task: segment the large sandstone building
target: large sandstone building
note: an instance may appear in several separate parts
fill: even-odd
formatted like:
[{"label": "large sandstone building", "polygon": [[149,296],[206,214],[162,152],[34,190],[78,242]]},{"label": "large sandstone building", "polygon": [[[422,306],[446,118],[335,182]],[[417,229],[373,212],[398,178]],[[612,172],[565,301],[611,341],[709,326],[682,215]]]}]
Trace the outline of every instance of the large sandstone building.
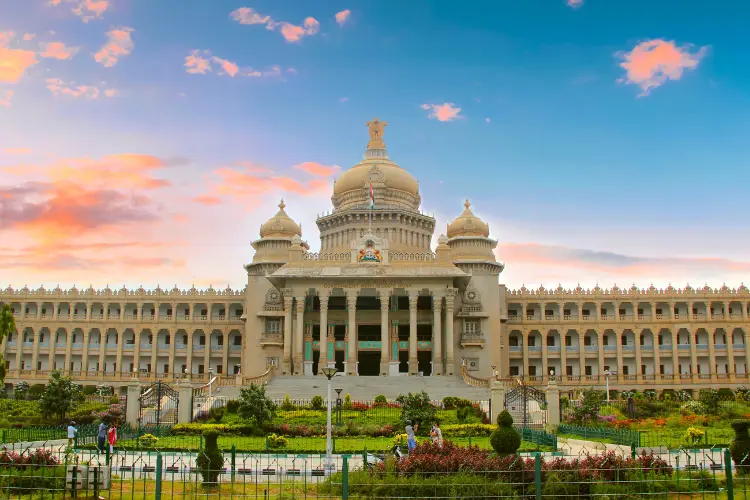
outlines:
[{"label": "large sandstone building", "polygon": [[136,377],[142,381],[169,380],[187,373],[194,381],[206,380],[210,369],[226,387],[287,375],[311,377],[330,362],[347,376],[459,376],[473,386],[485,386],[492,377],[524,380],[545,385],[552,375],[561,386],[603,386],[607,376],[611,387],[624,389],[722,387],[748,384],[750,293],[747,288],[621,289],[508,289],[498,282],[505,265],[497,261],[488,225],[473,213],[469,202],[431,248],[436,220],[420,211],[421,197],[417,180],[389,157],[383,138],[386,122],[369,121],[370,140],[362,160],[340,176],[334,186],[331,212],[317,219],[321,251],[311,253],[299,226],[286,214],[284,204],[260,229],[252,262],[245,266],[249,282],[244,290],[149,290],[7,289],[0,292],[0,300],[12,305],[18,332],[3,341],[9,383],[45,381],[53,369],[64,370],[83,383],[121,386]]}]

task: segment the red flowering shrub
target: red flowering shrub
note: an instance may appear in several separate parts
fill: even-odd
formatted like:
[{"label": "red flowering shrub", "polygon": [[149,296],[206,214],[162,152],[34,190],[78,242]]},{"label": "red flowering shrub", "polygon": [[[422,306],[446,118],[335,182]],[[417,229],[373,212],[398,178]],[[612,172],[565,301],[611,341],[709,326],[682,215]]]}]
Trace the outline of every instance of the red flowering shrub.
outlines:
[{"label": "red flowering shrub", "polygon": [[0,455],[0,468],[17,467],[23,467],[30,466],[35,467],[60,465],[59,459],[53,456],[51,450],[42,449],[38,449],[33,452],[21,454],[13,451],[3,451]]},{"label": "red flowering shrub", "polygon": [[622,420],[615,420],[612,424],[615,428],[619,429],[623,429],[627,428],[637,421],[630,419],[624,419]]},{"label": "red flowering shrub", "polygon": [[353,402],[351,406],[351,410],[358,411],[365,411],[371,408],[369,406],[367,403],[357,402]]},{"label": "red flowering shrub", "polygon": [[654,421],[654,425],[658,427],[662,427],[666,425],[667,424],[667,420],[665,419],[655,419]]}]

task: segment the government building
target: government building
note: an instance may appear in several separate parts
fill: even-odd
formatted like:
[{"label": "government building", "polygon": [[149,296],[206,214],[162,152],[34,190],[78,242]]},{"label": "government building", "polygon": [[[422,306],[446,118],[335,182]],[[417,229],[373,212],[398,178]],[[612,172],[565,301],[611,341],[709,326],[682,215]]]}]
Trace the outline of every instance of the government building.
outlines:
[{"label": "government building", "polygon": [[[245,265],[247,285],[243,290],[119,289],[7,289],[0,291],[0,301],[11,305],[18,330],[1,344],[8,370],[6,382],[44,383],[53,369],[62,370],[84,385],[124,386],[135,378],[144,383],[182,378],[204,383],[213,373],[220,386],[239,386],[280,377],[313,377],[331,363],[346,377],[453,377],[475,387],[487,387],[492,380],[521,380],[544,386],[553,378],[562,387],[603,387],[606,379],[612,389],[689,389],[748,385],[750,291],[745,287],[664,289],[646,288],[507,289],[500,277],[505,265],[497,260],[488,224],[475,215],[468,200],[447,228],[437,228],[435,219],[419,211],[422,201],[417,180],[389,157],[384,140],[385,123],[376,119],[367,123],[370,138],[362,161],[340,175],[333,186],[332,210],[317,219],[320,252],[311,252],[299,226],[287,214],[282,200],[277,213],[261,226],[251,263]],[[436,228],[439,233],[436,248],[430,247]]]}]

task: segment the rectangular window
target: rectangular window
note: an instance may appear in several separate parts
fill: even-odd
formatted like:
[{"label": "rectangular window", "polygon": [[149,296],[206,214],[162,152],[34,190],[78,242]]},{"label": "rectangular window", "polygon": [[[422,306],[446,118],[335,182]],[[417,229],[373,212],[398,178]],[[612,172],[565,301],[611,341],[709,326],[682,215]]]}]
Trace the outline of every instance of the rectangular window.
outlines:
[{"label": "rectangular window", "polygon": [[619,313],[620,315],[624,315],[626,314],[626,310],[624,309],[619,309]]},{"label": "rectangular window", "polygon": [[567,366],[566,367],[566,375],[569,376],[573,376],[573,367],[569,365]]},{"label": "rectangular window", "polygon": [[569,309],[564,309],[563,312],[564,315],[567,316],[571,315],[571,310]]},{"label": "rectangular window", "polygon": [[623,374],[625,375],[629,375],[629,367],[626,365],[624,365],[623,368]]},{"label": "rectangular window", "polygon": [[585,308],[582,312],[582,314],[585,318],[586,317],[590,315],[590,310],[586,309]]},{"label": "rectangular window", "polygon": [[600,312],[602,316],[603,315],[606,315],[606,310],[605,308],[601,308]]},{"label": "rectangular window", "polygon": [[570,335],[566,335],[565,339],[565,343],[566,347],[571,346],[572,346],[572,336]]},{"label": "rectangular window", "polygon": [[204,366],[205,365],[202,364],[198,365],[198,374],[204,374]]},{"label": "rectangular window", "polygon": [[517,366],[511,366],[510,369],[510,375],[513,376],[518,376],[519,374],[519,367]]},{"label": "rectangular window", "polygon": [[585,336],[584,339],[584,346],[588,346],[592,345],[592,337],[590,336]]},{"label": "rectangular window", "polygon": [[588,365],[586,366],[585,367],[585,375],[590,376],[592,375],[592,366]]},{"label": "rectangular window", "polygon": [[281,318],[266,318],[266,334],[276,334],[281,333]]},{"label": "rectangular window", "polygon": [[168,372],[169,374],[169,366],[168,364],[164,364],[163,367],[163,373],[167,374]]},{"label": "rectangular window", "polygon": [[555,346],[555,340],[554,336],[548,336],[547,339],[547,346]]},{"label": "rectangular window", "polygon": [[640,337],[640,344],[641,346],[645,345],[645,335],[641,334]]},{"label": "rectangular window", "polygon": [[550,316],[554,315],[554,311],[552,310],[545,310],[545,314],[546,316]]},{"label": "rectangular window", "polygon": [[134,364],[132,363],[130,363],[130,370],[129,370],[131,373],[134,372]]},{"label": "rectangular window", "polygon": [[170,316],[172,315],[172,309],[170,308],[168,308],[166,312],[167,315]]},{"label": "rectangular window", "polygon": [[510,346],[519,346],[519,338],[516,336],[511,336],[510,339]]},{"label": "rectangular window", "polygon": [[662,314],[662,309],[660,308],[656,308],[656,314],[658,315]]},{"label": "rectangular window", "polygon": [[532,365],[530,366],[529,367],[529,375],[532,376],[536,376],[536,366]]},{"label": "rectangular window", "polygon": [[217,345],[219,346],[223,346],[223,335],[219,335],[217,338]]},{"label": "rectangular window", "polygon": [[605,335],[603,338],[603,345],[605,346],[609,345],[609,341],[608,340],[609,337]]},{"label": "rectangular window", "polygon": [[609,365],[605,365],[604,368],[604,370],[605,372],[610,370],[610,369]]},{"label": "rectangular window", "polygon": [[171,334],[166,334],[165,337],[165,345],[170,345],[170,340],[171,342],[170,335]]},{"label": "rectangular window", "polygon": [[466,319],[465,322],[465,332],[468,334],[478,334],[480,331],[479,324],[479,320],[473,319]]},{"label": "rectangular window", "polygon": [[182,365],[181,366],[181,373],[186,373],[187,367],[188,366],[184,364]]},{"label": "rectangular window", "polygon": [[621,338],[621,343],[623,346],[627,346],[628,345],[627,338],[624,334]]},{"label": "rectangular window", "polygon": [[234,365],[234,373],[235,375],[240,373],[240,365]]},{"label": "rectangular window", "polygon": [[201,346],[205,346],[206,339],[205,335],[201,335],[200,337],[199,335],[199,345]]},{"label": "rectangular window", "polygon": [[222,374],[223,372],[223,366],[219,364],[216,368],[216,373],[218,374]]},{"label": "rectangular window", "polygon": [[663,364],[660,364],[659,369],[660,374],[663,375],[665,372],[665,368]]},{"label": "rectangular window", "polygon": [[203,316],[207,316],[207,309],[202,309],[201,311],[201,315]]},{"label": "rectangular window", "polygon": [[646,365],[641,365],[641,374],[646,374]]},{"label": "rectangular window", "polygon": [[242,337],[238,335],[237,334],[234,338],[233,345],[237,346],[241,346],[242,344]]},{"label": "rectangular window", "polygon": [[638,309],[637,312],[638,315],[642,315],[644,314],[644,310],[642,309]]},{"label": "rectangular window", "polygon": [[188,337],[187,335],[183,335],[183,345],[187,345],[188,343]]},{"label": "rectangular window", "polygon": [[147,365],[146,372],[149,373],[151,372],[151,365],[149,362]]},{"label": "rectangular window", "polygon": [[531,347],[535,346],[535,336],[529,336],[528,339],[528,346]]}]

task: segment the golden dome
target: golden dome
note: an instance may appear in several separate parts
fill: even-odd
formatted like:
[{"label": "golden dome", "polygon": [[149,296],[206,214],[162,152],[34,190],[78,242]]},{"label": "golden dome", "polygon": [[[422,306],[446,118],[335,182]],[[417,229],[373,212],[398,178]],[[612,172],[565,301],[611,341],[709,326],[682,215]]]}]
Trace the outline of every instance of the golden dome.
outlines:
[{"label": "golden dome", "polygon": [[384,127],[388,124],[377,119],[368,122],[370,137],[363,160],[345,172],[335,181],[333,199],[336,206],[340,204],[342,208],[353,208],[359,205],[369,205],[369,188],[371,182],[375,193],[375,207],[394,206],[403,206],[416,210],[422,201],[419,195],[419,184],[413,176],[389,158],[383,138]]},{"label": "golden dome", "polygon": [[260,238],[275,237],[292,237],[296,235],[301,236],[301,227],[288,216],[284,210],[285,205],[282,199],[278,206],[280,211],[260,227]]},{"label": "golden dome", "polygon": [[468,236],[489,237],[489,226],[470,211],[470,204],[468,198],[464,204],[465,208],[464,212],[457,218],[447,226],[447,237],[452,238],[464,236]]}]

